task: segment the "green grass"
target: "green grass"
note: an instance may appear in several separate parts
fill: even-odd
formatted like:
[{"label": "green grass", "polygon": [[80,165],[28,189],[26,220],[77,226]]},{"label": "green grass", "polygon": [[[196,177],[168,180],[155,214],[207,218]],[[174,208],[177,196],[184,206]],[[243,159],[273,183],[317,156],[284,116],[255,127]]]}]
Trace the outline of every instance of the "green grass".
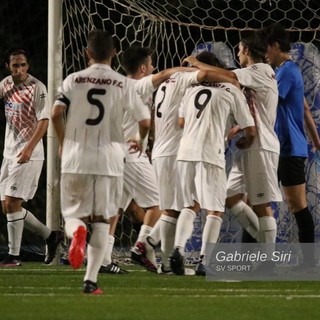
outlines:
[{"label": "green grass", "polygon": [[137,266],[127,266],[132,271],[127,275],[99,275],[99,284],[105,293],[100,296],[82,295],[81,288],[85,269],[73,270],[67,266],[48,266],[38,263],[24,263],[22,267],[0,269],[0,320],[52,319],[67,320],[92,320],[121,319],[128,320],[203,319],[238,319],[268,319],[272,320],[276,319],[305,320],[318,318],[320,310],[320,282],[207,282],[205,278],[193,276],[174,276],[158,275],[147,272]]}]

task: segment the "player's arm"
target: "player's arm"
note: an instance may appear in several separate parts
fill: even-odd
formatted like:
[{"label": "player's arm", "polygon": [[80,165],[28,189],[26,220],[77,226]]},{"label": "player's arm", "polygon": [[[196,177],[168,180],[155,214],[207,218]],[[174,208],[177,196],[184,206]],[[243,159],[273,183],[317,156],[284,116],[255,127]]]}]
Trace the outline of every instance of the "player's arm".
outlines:
[{"label": "player's arm", "polygon": [[252,144],[255,138],[256,134],[256,127],[254,126],[251,126],[244,128],[243,131],[245,134],[246,135],[242,137],[237,140],[236,145],[239,149],[244,149],[249,148]]},{"label": "player's arm", "polygon": [[[226,77],[232,78],[237,80],[237,77],[235,73],[229,70],[228,70],[210,65],[200,62],[197,58],[193,56],[189,56],[183,60],[183,63],[187,62],[194,67],[195,67],[201,70],[208,71],[213,71],[220,74],[220,75],[224,75]],[[219,81],[222,82],[224,81]]]},{"label": "player's arm", "polygon": [[[202,70],[198,73],[197,78],[198,82],[204,82],[202,81],[217,83],[225,82],[230,83],[234,85],[238,88],[240,89],[240,85],[238,81],[237,76],[232,72],[230,72],[236,76],[234,77],[232,77],[223,73],[220,73],[220,71],[208,71]],[[223,70],[225,69],[218,68],[216,69]]]},{"label": "player's arm", "polygon": [[151,119],[144,119],[138,122],[139,126],[139,144],[144,145],[142,144],[147,144],[147,140],[150,127],[151,123]]},{"label": "player's arm", "polygon": [[172,67],[174,68],[169,68],[161,71],[157,73],[152,76],[152,83],[154,87],[155,88],[156,88],[164,81],[171,77],[174,73],[179,72],[188,72],[196,70],[194,68],[186,67]]},{"label": "player's arm", "polygon": [[185,109],[187,108],[188,102],[188,98],[186,92],[180,103],[179,108],[178,125],[181,129],[183,129],[185,124]]},{"label": "player's arm", "polygon": [[308,136],[312,142],[313,146],[313,150],[315,151],[320,149],[320,140],[316,125],[314,121],[313,117],[308,104],[305,98],[304,99],[304,118],[306,129]]},{"label": "player's arm", "polygon": [[129,86],[124,97],[125,107],[128,112],[130,112],[138,124],[139,126],[139,130],[135,137],[131,138],[126,142],[131,142],[131,145],[129,149],[130,153],[139,152],[139,157],[146,150],[149,130],[151,125],[151,118],[150,111],[147,105],[144,104],[139,94],[138,95],[134,86]]},{"label": "player's arm", "polygon": [[53,107],[51,117],[52,123],[55,131],[57,135],[59,146],[60,151],[59,152],[61,156],[61,154],[64,138],[65,133],[64,118],[64,114],[66,107],[64,104],[60,104],[56,102]]},{"label": "player's arm", "polygon": [[184,127],[185,122],[185,118],[183,117],[179,117],[178,119],[178,123],[179,127],[183,129]]},{"label": "player's arm", "polygon": [[144,119],[139,121],[138,122],[139,128],[139,132],[137,133],[135,137],[130,138],[127,142],[130,142],[129,153],[135,153],[139,152],[139,157],[140,157],[142,153],[146,151],[148,142],[148,134],[150,129],[151,123],[151,119]]},{"label": "player's arm", "polygon": [[17,156],[18,158],[18,163],[23,163],[28,162],[32,155],[33,150],[45,134],[47,130],[49,122],[49,120],[45,118],[38,121],[36,128],[32,136],[23,149],[19,152]]}]

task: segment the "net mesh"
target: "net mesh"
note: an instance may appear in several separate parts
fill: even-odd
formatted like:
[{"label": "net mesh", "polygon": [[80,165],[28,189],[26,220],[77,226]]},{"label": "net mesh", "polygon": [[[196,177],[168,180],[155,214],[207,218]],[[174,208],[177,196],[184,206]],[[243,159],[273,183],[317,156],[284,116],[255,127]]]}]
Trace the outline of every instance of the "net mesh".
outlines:
[{"label": "net mesh", "polygon": [[[255,30],[274,22],[280,22],[290,33],[295,53],[293,57],[299,64],[304,75],[306,86],[306,95],[317,124],[320,123],[320,58],[319,54],[320,42],[320,33],[319,28],[320,14],[319,1],[297,0],[171,0],[63,0],[63,34],[64,76],[84,68],[86,64],[84,49],[86,45],[86,36],[91,29],[106,29],[114,34],[118,55],[113,64],[114,69],[122,72],[119,57],[127,47],[135,43],[153,48],[155,52],[155,65],[158,70],[178,65],[184,57],[205,49],[212,51],[226,63],[228,67],[237,67],[236,54],[241,32]],[[309,205],[316,223],[316,232],[317,242],[320,238],[320,224],[318,174],[320,169],[317,154],[312,153],[310,144],[310,155],[307,168],[308,194]],[[293,219],[284,203],[272,205],[278,221],[278,242],[297,241],[297,230]],[[121,248],[132,244],[137,233],[135,226],[131,219],[124,215],[117,230],[117,242]],[[242,235],[237,223],[230,214],[225,212],[221,234],[221,242],[237,242]],[[204,213],[196,220],[194,236],[187,245],[187,251],[194,252],[200,249],[201,242],[201,227],[204,222]],[[227,157],[232,157],[232,150],[228,151]]]}]

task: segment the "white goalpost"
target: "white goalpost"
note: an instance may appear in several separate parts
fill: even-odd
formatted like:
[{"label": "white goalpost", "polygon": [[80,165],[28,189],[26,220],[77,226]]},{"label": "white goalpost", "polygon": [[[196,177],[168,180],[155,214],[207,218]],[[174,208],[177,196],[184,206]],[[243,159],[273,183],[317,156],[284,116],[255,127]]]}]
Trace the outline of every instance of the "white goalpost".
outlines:
[{"label": "white goalpost", "polygon": [[[159,70],[180,64],[183,57],[205,49],[212,51],[230,67],[239,66],[235,59],[240,35],[243,31],[250,32],[273,22],[281,22],[290,33],[292,40],[292,59],[299,64],[305,80],[306,96],[317,125],[320,126],[320,33],[319,29],[320,13],[318,1],[305,0],[126,0],[49,0],[48,83],[49,98],[52,105],[57,86],[66,75],[84,68],[86,64],[84,53],[88,31],[92,29],[108,29],[114,34],[118,55],[113,64],[113,68],[121,72],[122,70],[119,57],[126,48],[134,43],[153,48],[155,53],[155,65]],[[59,223],[60,209],[59,202],[58,165],[56,141],[51,126],[48,133],[47,212],[47,221],[49,226],[56,227]],[[310,144],[310,152],[307,167],[308,200],[316,225],[316,240],[320,242],[320,210],[318,206],[320,199],[319,175],[320,161],[317,154],[312,153]],[[297,242],[297,232],[295,223],[285,204],[281,203],[273,206],[278,223],[278,242]],[[240,233],[239,228],[233,217],[226,212],[220,236],[221,242],[234,242],[239,240]],[[117,240],[121,248],[132,241],[133,233],[124,227],[127,222],[131,228],[133,224],[125,215],[118,231]],[[199,250],[201,243],[201,225],[202,219],[196,221],[195,234],[186,247],[192,252]]]},{"label": "white goalpost", "polygon": [[[48,78],[47,82],[48,90],[48,99],[51,106],[53,105],[58,86],[61,82],[62,78],[62,26],[61,22],[62,2],[61,0],[48,0]],[[59,165],[57,140],[54,133],[53,127],[50,121],[47,136],[47,191],[46,216],[47,226],[56,231],[60,226],[60,212],[59,189]]]}]

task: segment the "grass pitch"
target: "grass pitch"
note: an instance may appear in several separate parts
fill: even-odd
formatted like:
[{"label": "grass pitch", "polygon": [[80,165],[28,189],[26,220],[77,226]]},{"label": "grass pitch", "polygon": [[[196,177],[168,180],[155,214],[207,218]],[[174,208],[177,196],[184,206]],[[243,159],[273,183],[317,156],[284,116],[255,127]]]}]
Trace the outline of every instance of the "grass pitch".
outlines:
[{"label": "grass pitch", "polygon": [[126,266],[130,273],[126,275],[114,275],[100,274],[98,280],[99,286],[104,290],[104,294],[100,296],[90,296],[80,293],[85,270],[83,268],[76,271],[67,266],[48,266],[38,263],[24,263],[22,267],[6,268],[0,268],[0,320],[41,320],[46,319],[69,320],[104,320],[108,319],[141,320],[219,319],[249,319],[276,319],[305,320],[318,318],[320,313],[320,281],[304,282],[209,282],[203,277],[191,276],[179,276],[159,275],[147,272],[138,266]]}]

